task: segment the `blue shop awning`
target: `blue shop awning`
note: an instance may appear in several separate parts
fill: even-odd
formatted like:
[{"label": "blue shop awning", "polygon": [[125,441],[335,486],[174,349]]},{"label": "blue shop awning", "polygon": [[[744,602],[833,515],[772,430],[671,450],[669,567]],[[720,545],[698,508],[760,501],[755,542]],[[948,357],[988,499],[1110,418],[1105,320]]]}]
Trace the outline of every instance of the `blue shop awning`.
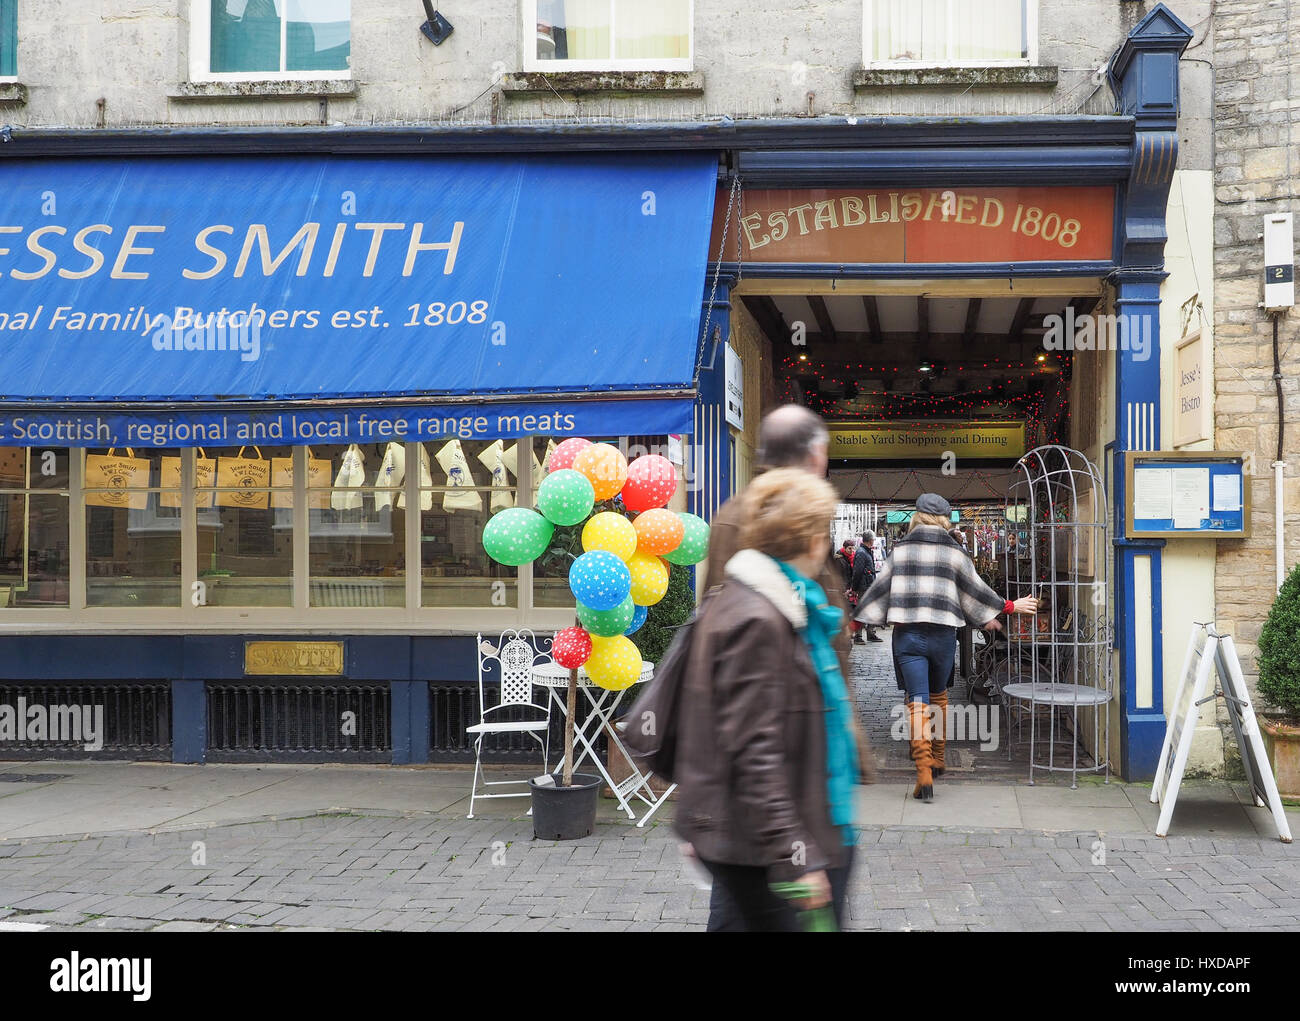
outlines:
[{"label": "blue shop awning", "polygon": [[624,157],[380,158],[191,158],[6,162],[0,214],[0,444],[179,446],[238,441],[274,426],[284,442],[512,436],[689,432],[699,323],[717,164],[708,153]]}]

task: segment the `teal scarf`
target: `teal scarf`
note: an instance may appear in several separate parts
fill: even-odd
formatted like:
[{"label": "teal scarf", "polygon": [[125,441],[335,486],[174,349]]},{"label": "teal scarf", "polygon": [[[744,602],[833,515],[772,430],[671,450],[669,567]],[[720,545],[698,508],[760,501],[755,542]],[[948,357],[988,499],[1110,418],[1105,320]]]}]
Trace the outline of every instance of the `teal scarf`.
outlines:
[{"label": "teal scarf", "polygon": [[823,590],[817,582],[803,575],[787,563],[777,559],[780,569],[802,595],[809,623],[798,631],[808,647],[820,684],[825,707],[828,795],[832,822],[842,828],[845,846],[854,844],[853,819],[853,788],[858,780],[857,752],[852,723],[852,708],[832,640],[841,628],[842,610],[829,605]]}]

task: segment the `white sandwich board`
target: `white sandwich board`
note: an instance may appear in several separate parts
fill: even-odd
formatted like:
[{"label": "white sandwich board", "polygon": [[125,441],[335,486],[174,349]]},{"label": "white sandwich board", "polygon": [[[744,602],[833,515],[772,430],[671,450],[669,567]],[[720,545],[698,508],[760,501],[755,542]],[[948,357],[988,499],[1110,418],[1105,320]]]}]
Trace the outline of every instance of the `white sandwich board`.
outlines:
[{"label": "white sandwich board", "polygon": [[[1231,637],[1219,634],[1212,625],[1200,625],[1191,636],[1149,800],[1162,805],[1155,834],[1166,837],[1189,754],[1202,703],[1223,697],[1240,751],[1250,790],[1257,806],[1270,808],[1279,837],[1283,842],[1291,843],[1292,837]],[[1219,687],[1213,686],[1217,674]]]}]

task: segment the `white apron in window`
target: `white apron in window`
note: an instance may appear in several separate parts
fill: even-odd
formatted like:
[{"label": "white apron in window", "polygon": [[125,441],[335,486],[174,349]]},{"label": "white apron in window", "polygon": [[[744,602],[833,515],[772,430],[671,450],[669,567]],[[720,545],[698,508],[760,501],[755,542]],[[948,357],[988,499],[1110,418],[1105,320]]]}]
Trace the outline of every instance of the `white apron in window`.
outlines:
[{"label": "white apron in window", "polygon": [[[518,479],[518,460],[519,444],[517,443],[505,449],[502,454],[502,463],[511,475]],[[532,457],[533,487],[536,488],[540,483],[542,476],[543,469],[537,458],[536,453],[531,450],[531,442],[528,446]],[[548,461],[553,447],[547,450]]]},{"label": "white apron in window", "polygon": [[492,481],[491,511],[494,512],[514,506],[509,479],[504,461],[504,441],[497,440],[476,456],[491,473]]},{"label": "white apron in window", "polygon": [[365,481],[364,455],[357,444],[352,444],[347,449],[343,457],[341,466],[334,480],[331,496],[331,507],[336,511],[361,509],[363,505],[363,494],[358,491]]},{"label": "white apron in window", "polygon": [[[417,444],[419,479],[418,483],[421,488],[419,500],[421,511],[431,511],[433,504],[433,494],[427,490],[433,485],[429,457],[424,444]],[[403,510],[406,506],[406,495],[404,490],[397,498],[397,507]]]},{"label": "white apron in window", "polygon": [[[375,482],[376,487],[387,486],[401,487],[405,478],[405,449],[403,443],[389,442]],[[393,491],[377,491],[374,495],[375,510],[391,509],[394,497]]]},{"label": "white apron in window", "polygon": [[[553,439],[549,439],[545,451],[540,473],[534,473],[539,474],[549,473],[550,469],[551,460],[556,449],[557,445]],[[535,478],[534,485],[540,484],[540,478]]]},{"label": "white apron in window", "polygon": [[482,512],[483,506],[480,494],[472,490],[474,483],[468,463],[459,440],[454,439],[449,441],[434,455],[447,475],[446,485],[454,489],[465,489],[464,493],[451,491],[444,494],[443,501],[443,509],[447,511],[466,510]]}]

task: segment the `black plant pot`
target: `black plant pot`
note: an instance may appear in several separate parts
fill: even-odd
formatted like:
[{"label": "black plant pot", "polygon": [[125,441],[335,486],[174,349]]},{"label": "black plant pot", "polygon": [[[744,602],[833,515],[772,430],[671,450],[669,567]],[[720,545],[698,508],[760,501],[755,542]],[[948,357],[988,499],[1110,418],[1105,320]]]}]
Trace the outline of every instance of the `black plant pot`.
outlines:
[{"label": "black plant pot", "polygon": [[535,839],[564,840],[576,839],[591,835],[594,829],[601,779],[597,775],[573,773],[571,787],[561,787],[562,773],[553,774],[555,785],[540,786],[530,780],[531,797]]}]

